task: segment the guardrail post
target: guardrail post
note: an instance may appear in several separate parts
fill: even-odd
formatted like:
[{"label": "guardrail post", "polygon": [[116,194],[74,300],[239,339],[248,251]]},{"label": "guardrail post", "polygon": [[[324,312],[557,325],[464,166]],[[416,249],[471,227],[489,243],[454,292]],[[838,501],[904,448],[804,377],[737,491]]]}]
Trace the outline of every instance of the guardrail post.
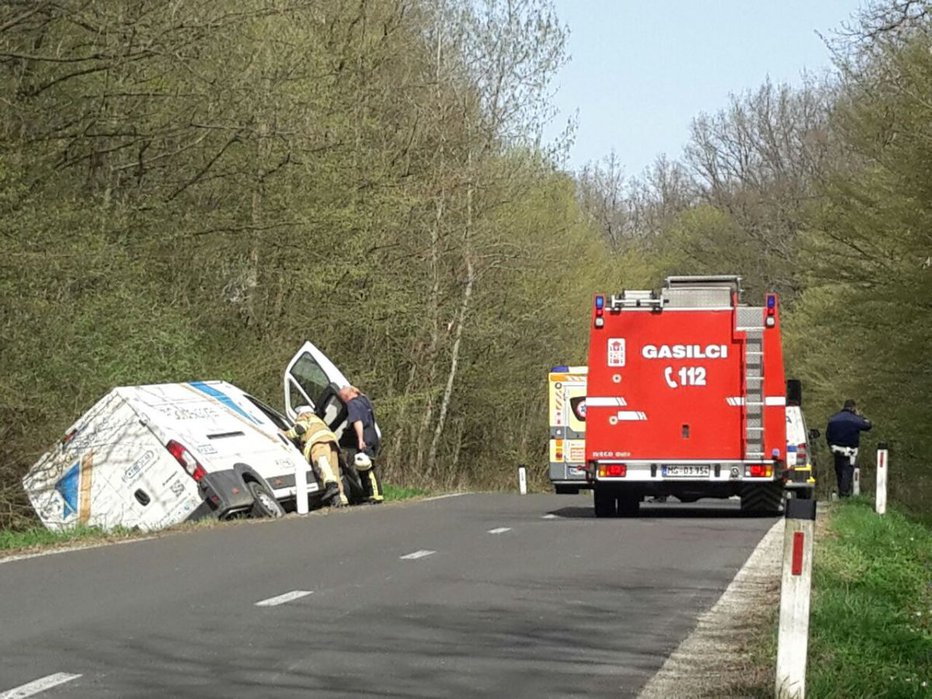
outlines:
[{"label": "guardrail post", "polygon": [[860,479],[860,467],[856,466],[853,470],[852,493],[853,496],[858,496],[861,494]]},{"label": "guardrail post", "polygon": [[307,472],[307,466],[300,460],[296,460],[295,475],[296,497],[296,512],[300,515],[306,515],[309,511]]},{"label": "guardrail post", "polygon": [[878,514],[885,515],[887,496],[888,464],[888,449],[886,443],[879,443],[877,452],[876,465],[875,509]]},{"label": "guardrail post", "polygon": [[814,527],[816,512],[816,501],[812,499],[793,499],[786,500],[783,568],[781,592],[776,679],[776,699],[804,699],[807,656]]},{"label": "guardrail post", "polygon": [[519,492],[523,495],[527,494],[527,484],[526,467],[522,464],[518,469]]}]

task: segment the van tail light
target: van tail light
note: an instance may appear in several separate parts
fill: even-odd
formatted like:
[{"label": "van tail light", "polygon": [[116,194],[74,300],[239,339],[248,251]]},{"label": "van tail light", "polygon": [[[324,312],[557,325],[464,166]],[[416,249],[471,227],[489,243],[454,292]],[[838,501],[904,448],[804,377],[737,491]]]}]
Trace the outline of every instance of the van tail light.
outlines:
[{"label": "van tail light", "polygon": [[168,450],[175,459],[196,482],[200,482],[207,474],[206,471],[193,455],[181,444],[174,440],[170,440],[166,446]]}]

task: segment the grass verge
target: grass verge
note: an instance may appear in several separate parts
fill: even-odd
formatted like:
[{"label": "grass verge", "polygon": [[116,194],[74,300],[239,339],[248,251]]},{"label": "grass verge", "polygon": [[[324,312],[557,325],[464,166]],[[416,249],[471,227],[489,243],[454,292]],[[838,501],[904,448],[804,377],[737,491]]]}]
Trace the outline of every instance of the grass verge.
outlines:
[{"label": "grass verge", "polygon": [[878,516],[868,501],[857,499],[833,505],[823,538],[815,543],[807,688],[807,696],[817,699],[888,698],[906,699],[932,696],[932,548],[932,530],[891,507],[884,516]]},{"label": "grass verge", "polygon": [[421,489],[405,487],[388,484],[383,484],[383,494],[386,500],[393,501],[410,499],[425,496],[429,494],[426,490]]},{"label": "grass verge", "polygon": [[92,527],[80,527],[62,532],[55,532],[38,525],[31,528],[17,531],[5,530],[0,530],[0,551],[8,553],[34,552],[77,544],[97,543],[105,541],[117,541],[141,536],[142,534],[129,530],[116,529],[108,532]]}]

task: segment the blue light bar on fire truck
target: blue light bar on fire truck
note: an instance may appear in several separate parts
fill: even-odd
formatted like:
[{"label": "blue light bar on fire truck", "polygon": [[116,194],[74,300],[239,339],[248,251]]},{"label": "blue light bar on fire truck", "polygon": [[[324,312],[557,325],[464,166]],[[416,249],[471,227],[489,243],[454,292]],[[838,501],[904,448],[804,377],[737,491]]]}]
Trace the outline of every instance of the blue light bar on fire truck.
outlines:
[{"label": "blue light bar on fire truck", "polygon": [[595,295],[595,316],[594,324],[596,328],[600,328],[604,327],[604,302],[605,300],[603,295]]},{"label": "blue light bar on fire truck", "polygon": [[766,327],[771,328],[775,326],[776,322],[775,316],[776,306],[776,295],[771,293],[766,295],[766,316],[765,323]]}]

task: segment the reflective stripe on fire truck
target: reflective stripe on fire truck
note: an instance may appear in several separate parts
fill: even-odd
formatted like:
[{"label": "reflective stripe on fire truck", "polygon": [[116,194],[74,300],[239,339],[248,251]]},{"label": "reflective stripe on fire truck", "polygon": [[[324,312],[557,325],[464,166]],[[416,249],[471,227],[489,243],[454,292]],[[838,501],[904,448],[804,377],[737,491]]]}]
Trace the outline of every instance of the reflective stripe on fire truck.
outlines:
[{"label": "reflective stripe on fire truck", "polygon": [[646,413],[639,411],[619,411],[614,415],[609,418],[610,423],[612,420],[619,421],[646,421],[647,419]]},{"label": "reflective stripe on fire truck", "polygon": [[[786,406],[786,400],[785,396],[769,396],[765,398],[765,406]],[[729,406],[742,406],[746,403],[744,397],[727,397],[726,400]]]},{"label": "reflective stripe on fire truck", "polygon": [[627,405],[626,400],[621,397],[586,397],[586,403],[587,407],[623,407]]}]

